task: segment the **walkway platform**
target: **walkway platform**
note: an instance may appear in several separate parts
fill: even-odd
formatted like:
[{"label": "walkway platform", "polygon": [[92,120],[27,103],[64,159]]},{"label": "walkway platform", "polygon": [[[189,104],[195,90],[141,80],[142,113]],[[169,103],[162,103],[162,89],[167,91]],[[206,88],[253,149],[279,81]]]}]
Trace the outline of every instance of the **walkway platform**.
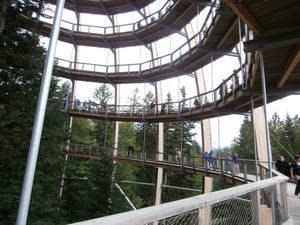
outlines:
[{"label": "walkway platform", "polygon": [[296,196],[295,197],[294,192],[296,185],[295,183],[290,183],[290,181],[287,185],[287,192],[288,210],[288,214],[291,220],[292,223],[293,221],[293,225],[300,225],[300,195]]}]

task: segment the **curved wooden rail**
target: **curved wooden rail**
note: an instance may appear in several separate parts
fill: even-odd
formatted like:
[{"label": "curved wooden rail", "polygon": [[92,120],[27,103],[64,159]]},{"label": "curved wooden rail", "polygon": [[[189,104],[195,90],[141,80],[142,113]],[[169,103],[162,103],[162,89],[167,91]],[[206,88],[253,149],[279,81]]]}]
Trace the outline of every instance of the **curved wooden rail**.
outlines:
[{"label": "curved wooden rail", "polygon": [[[204,2],[199,6],[194,2],[168,0],[161,9],[132,24],[127,24],[102,27],[104,26],[99,26],[79,24],[79,25],[66,21],[62,21],[60,31],[59,40],[73,44],[80,45],[97,47],[114,48],[133,46],[144,45],[148,48],[151,48],[148,44],[167,36],[168,35],[177,31],[178,32],[189,22],[196,16],[197,12],[201,12],[205,7]],[[53,16],[46,15],[42,15],[36,26],[37,30],[41,35],[49,37],[50,36],[53,20]]]}]

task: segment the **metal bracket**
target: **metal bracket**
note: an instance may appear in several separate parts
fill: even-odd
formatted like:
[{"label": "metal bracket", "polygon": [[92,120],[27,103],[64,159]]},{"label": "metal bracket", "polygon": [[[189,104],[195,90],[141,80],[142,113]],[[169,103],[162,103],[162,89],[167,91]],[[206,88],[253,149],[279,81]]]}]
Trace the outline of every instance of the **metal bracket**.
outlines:
[{"label": "metal bracket", "polygon": [[105,36],[106,35],[103,35],[103,39],[106,45],[107,45],[114,55],[116,54],[115,50],[114,49],[111,45],[107,40]]},{"label": "metal bracket", "polygon": [[134,31],[132,31],[132,34],[135,39],[143,44],[148,50],[152,51],[152,50],[151,46],[150,46],[139,37],[138,37]]},{"label": "metal bracket", "polygon": [[186,38],[188,38],[188,36],[183,32],[182,32],[179,30],[175,28],[174,27],[164,23],[159,19],[158,22],[159,24],[171,31],[179,34],[180,35],[181,35]]},{"label": "metal bracket", "polygon": [[127,0],[128,4],[136,11],[145,19],[146,18],[145,14],[141,12],[141,10],[137,8],[131,0]]},{"label": "metal bracket", "polygon": [[114,22],[112,18],[110,13],[109,12],[107,8],[104,4],[102,0],[98,0],[100,5],[103,9],[104,10],[106,15],[109,19],[112,25],[114,25]]}]

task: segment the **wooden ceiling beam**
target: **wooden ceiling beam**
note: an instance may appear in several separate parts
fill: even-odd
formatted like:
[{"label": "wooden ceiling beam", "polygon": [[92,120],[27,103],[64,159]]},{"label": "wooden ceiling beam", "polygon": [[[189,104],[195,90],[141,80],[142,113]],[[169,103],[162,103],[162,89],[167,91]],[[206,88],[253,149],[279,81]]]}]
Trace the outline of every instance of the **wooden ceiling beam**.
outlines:
[{"label": "wooden ceiling beam", "polygon": [[239,16],[244,23],[248,25],[251,30],[258,36],[262,35],[263,31],[263,27],[262,26],[257,20],[249,11],[246,7],[242,2],[235,4],[233,0],[225,0],[225,3]]},{"label": "wooden ceiling beam", "polygon": [[277,88],[282,88],[285,83],[290,76],[292,72],[298,63],[299,63],[300,59],[300,44],[297,44],[294,48],[291,55],[286,63],[284,71],[284,74],[278,83]]},{"label": "wooden ceiling beam", "polygon": [[228,37],[232,32],[233,30],[236,26],[238,22],[238,18],[236,18],[227,31],[221,40],[218,44],[217,49],[219,49],[221,47]]}]

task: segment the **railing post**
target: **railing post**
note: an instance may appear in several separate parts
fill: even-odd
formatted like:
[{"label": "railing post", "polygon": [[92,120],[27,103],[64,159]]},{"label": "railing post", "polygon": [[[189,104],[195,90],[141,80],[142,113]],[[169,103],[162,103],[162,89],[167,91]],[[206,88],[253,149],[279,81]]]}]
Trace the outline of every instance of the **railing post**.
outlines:
[{"label": "railing post", "polygon": [[181,105],[179,101],[178,106],[178,118],[181,118]]},{"label": "railing post", "polygon": [[105,108],[105,119],[107,119],[108,111],[108,104]]},{"label": "railing post", "polygon": [[225,166],[224,165],[224,161],[225,160],[221,159],[221,173],[224,177],[224,170]]},{"label": "railing post", "polygon": [[195,172],[195,156],[193,156],[193,169]]},{"label": "railing post", "polygon": [[248,164],[244,163],[244,180],[246,183],[247,179],[247,165]]},{"label": "railing post", "polygon": [[252,202],[252,208],[251,212],[252,218],[251,224],[256,225],[261,225],[261,221],[260,204],[260,192],[259,190],[255,190],[257,191],[253,191],[250,195],[250,198]]}]

